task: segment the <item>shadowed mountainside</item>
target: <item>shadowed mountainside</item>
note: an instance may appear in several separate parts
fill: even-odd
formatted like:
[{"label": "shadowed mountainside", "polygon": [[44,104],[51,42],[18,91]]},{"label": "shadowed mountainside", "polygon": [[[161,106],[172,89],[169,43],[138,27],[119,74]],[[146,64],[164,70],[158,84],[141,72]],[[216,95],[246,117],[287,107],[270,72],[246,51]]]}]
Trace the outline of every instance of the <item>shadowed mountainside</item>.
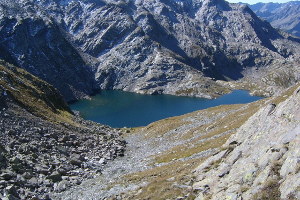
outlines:
[{"label": "shadowed mountainside", "polygon": [[[69,99],[91,93],[93,89],[119,89],[132,92],[156,94],[163,93],[169,94],[198,96],[210,98],[228,92],[228,88],[214,80],[241,80],[261,86],[271,94],[275,91],[289,86],[299,79],[299,59],[300,45],[297,39],[280,34],[266,22],[261,20],[246,5],[230,4],[222,0],[194,0],[180,1],[176,0],[144,1],[140,0],[116,1],[104,1],[82,0],[78,1],[46,0],[37,1],[26,0],[15,3],[2,0],[1,6],[2,32],[2,56],[52,84],[60,90],[63,95]],[[23,48],[19,41],[24,41],[27,46]],[[34,55],[38,58],[35,63]]]}]

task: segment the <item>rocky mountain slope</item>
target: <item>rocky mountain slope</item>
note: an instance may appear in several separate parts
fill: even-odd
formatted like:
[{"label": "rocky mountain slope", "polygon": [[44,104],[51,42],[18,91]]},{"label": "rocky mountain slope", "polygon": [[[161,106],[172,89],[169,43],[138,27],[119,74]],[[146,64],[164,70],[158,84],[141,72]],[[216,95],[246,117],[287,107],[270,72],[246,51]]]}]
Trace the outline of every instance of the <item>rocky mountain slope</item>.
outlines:
[{"label": "rocky mountain slope", "polygon": [[220,106],[158,121],[142,128],[128,129],[128,133],[124,135],[127,142],[127,150],[124,157],[119,158],[107,165],[101,176],[84,182],[80,185],[59,194],[53,194],[54,199],[103,199],[196,199],[270,199],[274,200],[281,199],[299,199],[299,108],[300,83],[277,96],[248,104]]},{"label": "rocky mountain slope", "polygon": [[[126,199],[196,199],[214,198],[219,199],[238,199],[242,197],[246,199],[280,199],[299,199],[299,108],[300,86],[299,84],[274,97],[243,105],[225,105],[155,122],[145,127],[127,130],[125,137],[127,143],[127,151],[123,153],[124,143],[119,138],[120,131],[82,120],[72,115],[57,91],[47,83],[36,78],[25,71],[1,61],[0,66],[0,107],[0,161],[0,199],[26,199],[39,197],[43,199],[97,199],[101,198]],[[96,170],[101,171],[101,175],[96,173]],[[105,164],[108,160],[116,159]]]},{"label": "rocky mountain slope", "polygon": [[60,94],[52,86],[21,69],[0,60],[0,199],[49,199],[49,194],[54,192],[60,192],[65,190],[71,186],[79,184],[85,179],[92,178],[100,172],[106,162],[124,154],[125,142],[119,138],[121,131],[94,123],[82,120],[81,118],[73,115]]},{"label": "rocky mountain slope", "polygon": [[296,36],[300,37],[300,1],[291,1],[287,3],[258,3],[253,5],[249,5],[250,8],[260,17],[261,17],[269,22],[270,22],[273,27],[281,29],[290,33]]},{"label": "rocky mountain slope", "polygon": [[196,177],[196,181],[193,186],[194,190],[199,191],[198,199],[282,199],[300,199],[300,165],[299,161],[300,155],[299,147],[300,143],[300,124],[300,87],[296,87],[292,95],[280,104],[274,103],[262,108],[254,115],[232,136],[229,139],[223,147],[223,150],[208,159],[195,170]]},{"label": "rocky mountain slope", "polygon": [[2,16],[0,20],[0,51],[1,49],[0,58],[21,67],[51,84],[55,87],[59,89],[64,96],[66,100],[74,100],[77,98],[81,98],[88,94],[91,94],[94,88],[94,81],[92,73],[77,51],[65,38],[64,34],[57,25],[50,20],[34,17],[30,18],[30,17],[25,18],[17,17]]},{"label": "rocky mountain slope", "polygon": [[258,102],[247,105],[232,105],[220,106],[158,121],[141,128],[133,129],[128,129],[124,137],[127,142],[125,156],[110,163],[106,167],[103,171],[102,175],[97,178],[86,181],[72,189],[62,193],[54,195],[54,199],[66,200],[77,199],[110,199],[143,199],[176,199],[181,196],[184,199],[194,199],[196,195],[192,192],[193,174],[193,170],[206,158],[218,152],[218,148],[252,115],[258,110],[263,102]]},{"label": "rocky mountain slope", "polygon": [[[268,90],[271,94],[275,89],[287,87],[299,81],[300,39],[280,34],[266,22],[259,19],[247,6],[228,3],[222,0],[132,0],[128,1],[92,0],[22,0],[18,1],[0,0],[0,57],[8,62],[0,60],[0,199],[81,199],[105,198],[130,199],[203,199],[207,198],[224,199],[299,198],[299,99],[299,84],[280,95],[249,104],[221,106],[155,122],[145,127],[127,130],[128,152],[124,154],[125,143],[120,137],[121,131],[83,120],[71,112],[65,102],[83,97],[98,89],[119,89],[143,93],[165,93],[179,95],[192,95],[210,98],[229,91],[230,87]],[[216,81],[213,79],[228,80],[242,80],[237,82]],[[59,92],[46,82],[58,87]]]},{"label": "rocky mountain slope", "polygon": [[[279,34],[270,24],[259,19],[247,6],[236,4],[230,4],[222,0],[154,0],[121,0],[117,1],[103,0],[99,1],[89,0],[42,0],[38,1],[26,0],[15,2],[1,0],[1,15],[2,21],[10,21],[9,26],[1,25],[1,30],[11,34],[3,34],[1,44],[6,53],[1,57],[9,58],[17,64],[43,79],[48,81],[60,89],[61,93],[69,99],[77,95],[71,95],[60,85],[61,79],[67,80],[68,91],[78,91],[85,94],[91,92],[92,88],[117,89],[141,93],[149,93],[153,94],[162,93],[180,95],[192,95],[210,98],[229,91],[227,87],[214,81],[213,79],[228,80],[237,80],[245,77],[245,81],[257,84],[249,89],[254,89],[259,86],[272,93],[276,89],[289,86],[299,79],[299,59],[300,45],[297,39]],[[49,73],[38,73],[45,67],[33,65],[31,54],[25,50],[31,48],[31,41],[26,48],[19,48],[17,37],[19,31],[25,32],[22,28],[38,34],[37,43],[43,46],[45,56],[39,56],[40,62],[47,63],[47,58],[57,58],[63,62],[56,64],[62,69]],[[47,22],[47,28],[37,33],[40,25]],[[48,29],[56,29],[55,33],[46,33]],[[33,55],[40,53],[38,48],[34,48]],[[45,69],[52,68],[54,64],[50,62]],[[51,40],[53,34],[57,40]],[[61,46],[68,48],[62,51]],[[22,36],[21,38],[35,38]],[[31,21],[40,21],[32,24]],[[89,75],[92,70],[92,79]],[[66,41],[66,45],[61,44]]]}]

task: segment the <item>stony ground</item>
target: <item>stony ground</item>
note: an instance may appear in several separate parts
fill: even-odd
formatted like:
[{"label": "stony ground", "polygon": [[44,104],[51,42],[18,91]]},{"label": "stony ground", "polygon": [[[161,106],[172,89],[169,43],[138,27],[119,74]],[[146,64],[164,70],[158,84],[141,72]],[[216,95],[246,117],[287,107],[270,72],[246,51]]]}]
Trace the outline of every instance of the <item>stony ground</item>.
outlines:
[{"label": "stony ground", "polygon": [[286,88],[300,80],[299,75],[299,58],[300,46],[299,39],[286,35],[281,34],[268,23],[259,19],[247,6],[236,4],[230,4],[223,0],[187,0],[183,1],[173,0],[79,0],[75,1],[57,0],[24,0],[20,1],[0,0],[0,58],[25,69],[56,87],[67,100],[71,100],[89,95],[96,89],[115,89],[139,93],[183,95],[212,98],[228,92],[230,88],[224,87],[213,80],[238,80],[244,77],[250,83],[255,83],[266,92],[272,92],[279,89]]},{"label": "stony ground", "polygon": [[[299,173],[299,159],[297,147],[299,124],[297,120],[299,106],[298,105],[299,88],[294,87],[279,96],[244,105],[225,105],[159,121],[142,128],[128,129],[129,133],[125,134],[125,139],[128,143],[124,158],[118,158],[107,165],[99,177],[87,181],[63,193],[53,195],[54,199],[171,199],[208,199],[212,198],[219,199],[233,198],[238,199],[242,196],[246,198],[263,199],[270,193],[269,199],[280,199],[280,194],[283,199],[298,199],[299,183],[297,178]],[[259,141],[256,130],[262,126],[267,133],[259,136],[266,139]],[[234,180],[242,181],[237,187]],[[266,169],[260,169],[259,165],[265,165]],[[282,123],[276,120],[282,116]],[[281,141],[282,145],[276,143],[277,139]],[[259,118],[267,115],[269,119]],[[234,163],[238,158],[242,161]],[[271,122],[264,127],[267,121]],[[229,172],[230,166],[234,169]],[[235,164],[230,165],[229,160]],[[291,167],[287,165],[290,160]],[[274,133],[274,137],[268,137]],[[258,146],[263,147],[263,151]],[[256,184],[254,188],[250,186]],[[219,187],[224,189],[219,191]],[[260,163],[255,164],[256,160]]]},{"label": "stony ground", "polygon": [[[140,128],[117,130],[84,120],[72,114],[57,91],[53,87],[22,70],[11,65],[0,64],[0,199],[168,199],[203,199],[207,198],[224,199],[269,199],[299,199],[299,99],[300,89],[298,84],[278,96],[243,105],[227,105],[215,107],[172,118],[161,120]],[[125,153],[125,143],[119,136],[125,132],[124,138],[128,143]]]},{"label": "stony ground", "polygon": [[53,195],[53,199],[105,199],[109,198],[116,199],[175,199],[179,197],[190,198],[195,197],[192,189],[193,179],[193,175],[192,171],[206,158],[216,153],[221,145],[256,111],[263,101],[245,105],[235,105],[221,106],[177,117],[166,119],[151,124],[143,128],[131,129],[127,129],[128,133],[123,136],[127,143],[125,156],[107,164],[102,173],[97,178],[86,181],[79,185],[65,192]]},{"label": "stony ground", "polygon": [[300,88],[298,83],[298,87],[295,87],[291,96],[279,103],[276,99],[271,99],[269,104],[263,107],[242,126],[225,144],[222,151],[208,159],[195,170],[196,180],[193,186],[194,190],[198,191],[198,199],[213,199],[217,200],[224,199],[291,199],[300,199],[300,153],[299,149],[300,141]]},{"label": "stony ground", "polygon": [[[117,139],[120,136],[121,132],[107,127],[77,119],[78,127],[65,124],[54,124],[43,120],[28,113],[24,113],[22,109],[15,107],[0,110],[0,157],[1,161],[0,184],[0,198],[7,199],[19,198],[24,199],[35,197],[45,199],[49,198],[49,194],[55,192],[61,192],[73,185],[79,185],[84,179],[92,178],[102,170],[103,166],[107,161],[112,160],[118,156],[123,156],[124,152],[125,142]],[[23,114],[15,113],[19,111]]]},{"label": "stony ground", "polygon": [[61,192],[74,185],[79,185],[82,181],[93,177],[101,172],[104,165],[118,156],[124,156],[125,143],[121,138],[122,131],[97,124],[92,122],[86,121],[75,115],[71,112],[59,93],[49,84],[35,77],[23,70],[7,63],[0,61],[0,199],[50,199],[49,194],[56,192]]}]

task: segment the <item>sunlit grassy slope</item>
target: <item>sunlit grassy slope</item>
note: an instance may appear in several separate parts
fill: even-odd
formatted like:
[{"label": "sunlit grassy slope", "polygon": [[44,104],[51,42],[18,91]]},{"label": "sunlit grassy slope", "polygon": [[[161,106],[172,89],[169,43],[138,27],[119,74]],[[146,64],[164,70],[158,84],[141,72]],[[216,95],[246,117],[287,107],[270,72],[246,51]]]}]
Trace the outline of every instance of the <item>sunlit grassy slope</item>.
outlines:
[{"label": "sunlit grassy slope", "polygon": [[[7,99],[4,101],[13,101],[33,114],[53,122],[71,122],[71,118],[72,114],[69,108],[58,91],[46,82],[41,80],[22,69],[9,64],[3,61],[0,61],[0,86],[1,84],[0,90],[2,97]],[[8,96],[4,97],[3,90],[6,90]]]}]

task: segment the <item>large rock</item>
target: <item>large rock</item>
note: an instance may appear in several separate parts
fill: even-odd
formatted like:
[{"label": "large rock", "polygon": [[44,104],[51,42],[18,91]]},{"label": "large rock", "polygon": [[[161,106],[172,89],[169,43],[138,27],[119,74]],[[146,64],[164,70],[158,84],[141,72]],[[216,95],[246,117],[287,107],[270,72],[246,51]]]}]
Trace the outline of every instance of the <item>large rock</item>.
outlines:
[{"label": "large rock", "polygon": [[[259,111],[253,116],[239,129],[235,135],[231,136],[224,146],[223,149],[230,149],[229,154],[225,154],[225,150],[209,158],[194,171],[198,179],[194,184],[193,188],[199,192],[199,199],[207,198],[218,199],[299,199],[300,195],[299,188],[300,184],[299,179],[299,161],[300,153],[299,149],[300,141],[300,87],[298,87],[288,99],[275,106],[268,103],[272,103],[283,97],[278,97],[267,101],[266,106]],[[218,162],[218,166],[213,164]],[[230,145],[235,142],[234,146]]]},{"label": "large rock", "polygon": [[53,181],[54,182],[58,182],[62,180],[61,174],[59,172],[55,171],[53,173],[48,176],[47,175],[47,179],[49,179]]},{"label": "large rock", "polygon": [[0,169],[4,168],[6,165],[7,160],[5,156],[6,151],[4,147],[0,144]]},{"label": "large rock", "polygon": [[84,160],[84,159],[81,155],[77,154],[72,154],[70,157],[70,163],[74,165],[76,165],[80,167]]}]

